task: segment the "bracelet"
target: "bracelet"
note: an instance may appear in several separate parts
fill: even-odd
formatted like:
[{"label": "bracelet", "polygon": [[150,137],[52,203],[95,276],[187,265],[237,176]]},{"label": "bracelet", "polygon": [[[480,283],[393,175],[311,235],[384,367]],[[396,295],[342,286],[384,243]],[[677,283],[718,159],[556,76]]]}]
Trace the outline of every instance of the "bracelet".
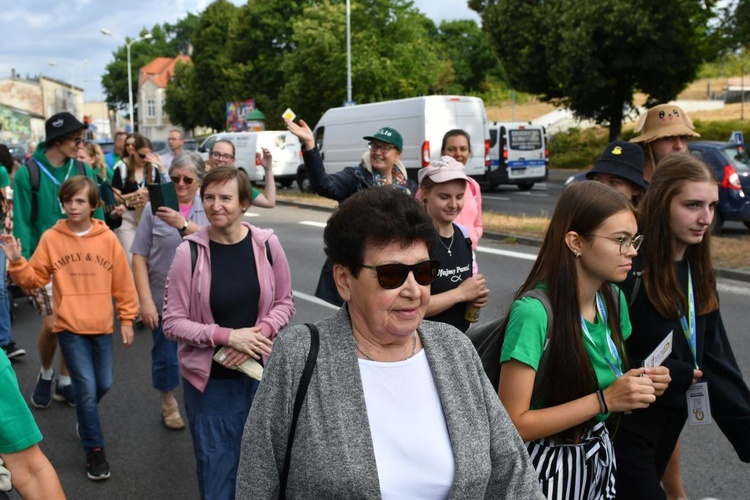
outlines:
[{"label": "bracelet", "polygon": [[605,400],[603,392],[601,389],[597,389],[596,392],[600,408],[600,414],[605,415],[609,413],[608,407]]}]

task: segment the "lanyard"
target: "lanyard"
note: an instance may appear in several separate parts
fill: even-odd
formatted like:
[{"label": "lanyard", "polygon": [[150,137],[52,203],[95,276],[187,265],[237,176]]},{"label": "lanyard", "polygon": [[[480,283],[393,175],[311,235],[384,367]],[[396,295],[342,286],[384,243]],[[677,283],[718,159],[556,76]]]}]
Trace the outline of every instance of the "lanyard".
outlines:
[{"label": "lanyard", "polygon": [[[62,183],[56,179],[46,167],[39,162],[37,162],[41,170],[53,183],[59,187]],[[73,161],[74,160],[70,159],[70,164],[67,172],[63,182],[69,178],[73,165]]]},{"label": "lanyard", "polygon": [[688,313],[689,321],[684,314],[680,319],[682,328],[693,357],[695,369],[698,370],[697,357],[696,353],[697,349],[696,344],[696,324],[695,311],[694,294],[691,269],[688,261]]},{"label": "lanyard", "polygon": [[604,353],[601,352],[591,336],[582,314],[580,318],[582,330],[587,339],[594,348],[602,357],[607,363],[616,376],[618,377],[623,375],[621,360],[615,344],[612,338],[607,319],[607,313],[600,295],[597,291],[596,300],[597,310],[605,330],[605,335],[611,356],[615,360],[614,364]]}]

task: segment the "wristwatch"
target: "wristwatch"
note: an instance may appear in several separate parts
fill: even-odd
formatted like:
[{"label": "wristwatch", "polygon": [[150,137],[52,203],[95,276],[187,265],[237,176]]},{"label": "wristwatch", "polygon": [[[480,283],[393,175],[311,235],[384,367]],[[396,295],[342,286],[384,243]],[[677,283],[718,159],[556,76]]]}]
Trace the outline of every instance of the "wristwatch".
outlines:
[{"label": "wristwatch", "polygon": [[189,225],[189,222],[186,218],[185,221],[181,228],[178,230],[182,233],[183,233],[187,230]]}]

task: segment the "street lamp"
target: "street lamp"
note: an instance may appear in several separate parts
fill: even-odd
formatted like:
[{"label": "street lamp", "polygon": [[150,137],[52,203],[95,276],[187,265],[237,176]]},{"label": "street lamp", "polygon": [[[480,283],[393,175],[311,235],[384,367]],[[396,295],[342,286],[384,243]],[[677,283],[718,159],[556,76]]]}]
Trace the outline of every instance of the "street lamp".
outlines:
[{"label": "street lamp", "polygon": [[[133,103],[132,80],[131,57],[131,45],[138,42],[152,38],[151,33],[147,33],[140,38],[128,41],[124,40],[127,50],[127,60],[128,82],[129,106],[129,118],[131,126],[131,131],[135,131],[135,125],[133,119]],[[116,37],[113,33],[105,28],[101,28],[100,31],[103,35],[107,36]]]}]

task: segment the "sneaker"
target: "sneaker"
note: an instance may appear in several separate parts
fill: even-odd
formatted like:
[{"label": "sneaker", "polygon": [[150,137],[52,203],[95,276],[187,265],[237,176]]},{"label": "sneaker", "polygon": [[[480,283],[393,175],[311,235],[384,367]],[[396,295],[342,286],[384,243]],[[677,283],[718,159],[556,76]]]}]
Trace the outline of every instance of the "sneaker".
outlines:
[{"label": "sneaker", "polygon": [[2,347],[5,352],[7,357],[10,359],[22,356],[26,354],[26,352],[24,349],[17,347],[15,343],[11,341],[11,342],[6,345]]},{"label": "sneaker", "polygon": [[52,392],[52,380],[46,380],[41,377],[41,374],[38,374],[35,387],[31,397],[31,404],[37,408],[46,408],[50,405]]},{"label": "sneaker", "polygon": [[52,397],[55,401],[66,403],[71,407],[76,407],[75,401],[73,396],[72,383],[64,386],[59,386],[59,380],[56,385],[55,390]]},{"label": "sneaker", "polygon": [[87,474],[88,478],[94,481],[98,481],[108,479],[110,476],[110,471],[109,466],[106,460],[104,450],[100,448],[96,448],[87,453]]}]

